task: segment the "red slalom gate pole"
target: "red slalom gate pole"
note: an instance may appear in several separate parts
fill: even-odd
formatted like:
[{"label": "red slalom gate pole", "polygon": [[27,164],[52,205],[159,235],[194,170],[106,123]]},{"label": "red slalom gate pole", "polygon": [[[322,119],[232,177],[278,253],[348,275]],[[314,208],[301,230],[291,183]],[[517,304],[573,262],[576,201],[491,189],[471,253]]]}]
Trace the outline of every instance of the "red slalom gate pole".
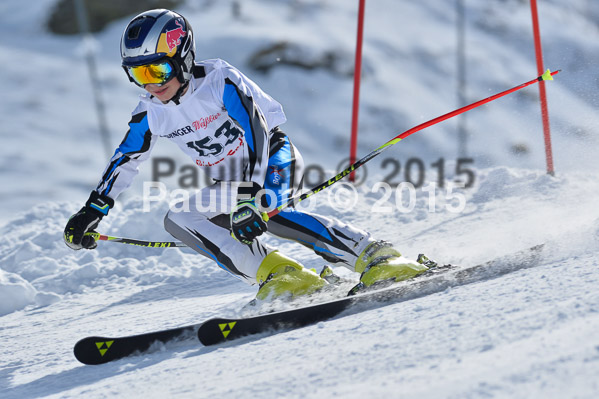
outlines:
[{"label": "red slalom gate pole", "polygon": [[[542,119],[544,136],[547,170],[547,174],[554,175],[554,169],[552,151],[549,116],[546,95],[545,82],[540,80],[539,87]],[[544,68],[543,63],[543,59],[538,16],[537,4],[536,0],[530,0],[531,8],[533,31],[537,68],[537,72],[539,75],[543,73]]]},{"label": "red slalom gate pole", "polygon": [[[359,0],[358,24],[357,35],[355,60],[354,77],[354,87],[353,96],[352,117],[351,136],[350,151],[350,164],[354,163],[356,159],[357,147],[358,121],[359,109],[360,84],[361,76],[362,52],[365,5],[365,0]],[[355,179],[355,173],[351,172],[349,179],[353,182]]]}]

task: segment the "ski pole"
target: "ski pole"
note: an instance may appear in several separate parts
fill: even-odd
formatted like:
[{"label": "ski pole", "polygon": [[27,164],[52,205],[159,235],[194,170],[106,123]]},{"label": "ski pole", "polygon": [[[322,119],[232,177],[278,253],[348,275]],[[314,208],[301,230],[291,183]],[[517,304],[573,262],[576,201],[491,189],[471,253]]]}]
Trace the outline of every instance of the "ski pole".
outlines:
[{"label": "ski pole", "polygon": [[187,247],[187,245],[182,242],[155,241],[151,241],[141,240],[119,237],[110,236],[101,234],[96,232],[89,232],[84,234],[87,236],[91,236],[97,241],[108,241],[115,242],[132,245],[139,246],[158,248],[183,247]]},{"label": "ski pole", "polygon": [[[548,69],[545,73],[532,80],[455,110],[443,115],[430,120],[401,133],[374,150],[342,171],[340,173],[303,194],[292,198],[270,212],[264,212],[262,217],[266,220],[276,215],[289,206],[294,206],[309,197],[331,186],[378,155],[385,150],[414,133],[473,109],[477,107],[541,81],[548,80],[553,80],[553,76],[562,71],[558,70],[552,72]],[[165,248],[168,247],[184,247],[188,246],[181,242],[163,242],[149,241],[118,237],[109,236],[91,232],[85,234],[92,236],[97,240],[117,242],[126,244],[149,247]]]},{"label": "ski pole", "polygon": [[264,212],[262,217],[266,220],[276,215],[289,206],[294,206],[309,197],[329,187],[363,165],[382,152],[412,134],[431,126],[463,113],[482,105],[541,81],[548,80],[553,80],[553,75],[558,74],[561,70],[551,72],[548,68],[545,73],[532,80],[486,98],[460,108],[416,126],[398,135],[376,149],[361,159],[352,164],[335,176],[312,189],[298,196],[291,198],[280,206],[269,212]]}]

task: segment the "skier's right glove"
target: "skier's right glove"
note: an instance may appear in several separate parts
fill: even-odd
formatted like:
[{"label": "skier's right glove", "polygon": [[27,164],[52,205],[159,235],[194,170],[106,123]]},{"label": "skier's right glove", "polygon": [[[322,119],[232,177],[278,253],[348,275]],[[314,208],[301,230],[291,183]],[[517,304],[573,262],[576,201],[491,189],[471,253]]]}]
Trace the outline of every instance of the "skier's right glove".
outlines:
[{"label": "skier's right glove", "polygon": [[103,216],[107,215],[109,209],[114,206],[114,200],[106,196],[99,194],[95,191],[92,191],[91,195],[83,208],[69,219],[65,228],[63,238],[67,246],[74,250],[78,250],[83,248],[88,249],[94,249],[97,245],[95,239],[91,236],[86,236],[85,233],[89,232],[93,232],[98,225]]}]

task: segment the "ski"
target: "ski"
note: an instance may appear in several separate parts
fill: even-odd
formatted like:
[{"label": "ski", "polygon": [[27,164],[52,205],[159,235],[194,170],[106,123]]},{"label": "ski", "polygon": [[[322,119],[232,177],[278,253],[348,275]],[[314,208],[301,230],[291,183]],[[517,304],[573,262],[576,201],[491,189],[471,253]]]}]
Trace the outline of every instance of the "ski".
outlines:
[{"label": "ski", "polygon": [[245,318],[215,318],[202,323],[197,331],[198,338],[202,344],[207,346],[234,340],[243,337],[257,334],[278,332],[302,327],[328,320],[337,316],[351,314],[351,310],[358,312],[382,305],[401,302],[443,291],[449,288],[495,278],[508,273],[537,266],[542,258],[543,244],[475,266],[466,268],[451,267],[443,268],[426,276],[395,284],[388,288],[363,293],[331,301],[308,306]]},{"label": "ski", "polygon": [[543,244],[475,266],[466,268],[452,267],[441,267],[437,270],[432,269],[431,273],[378,290],[365,292],[339,299],[298,308],[250,317],[238,318],[214,318],[199,324],[190,325],[135,335],[119,337],[92,336],[81,339],[74,345],[74,354],[77,360],[86,365],[99,365],[134,355],[158,349],[166,343],[199,339],[202,344],[209,346],[257,334],[275,333],[309,325],[387,304],[402,302],[442,291],[449,288],[494,278],[511,272],[536,266],[542,260]]},{"label": "ski", "polygon": [[190,340],[195,340],[196,331],[199,325],[189,325],[181,327],[147,333],[136,335],[121,337],[111,337],[93,336],[84,338],[78,341],[74,347],[74,354],[77,360],[88,365],[96,365],[105,363],[120,359],[138,353],[149,351],[153,346],[175,341]]}]

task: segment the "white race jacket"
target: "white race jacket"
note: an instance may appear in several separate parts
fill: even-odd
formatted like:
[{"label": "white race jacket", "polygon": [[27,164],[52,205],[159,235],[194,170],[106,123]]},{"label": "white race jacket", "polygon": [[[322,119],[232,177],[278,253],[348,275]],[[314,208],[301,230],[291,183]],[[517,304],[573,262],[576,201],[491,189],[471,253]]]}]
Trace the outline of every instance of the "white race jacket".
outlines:
[{"label": "white race jacket", "polygon": [[213,179],[228,181],[253,181],[263,186],[267,168],[269,145],[269,132],[286,121],[282,106],[259,88],[256,84],[231,65],[219,58],[196,63],[188,89],[177,104],[170,100],[166,105],[149,94],[142,95],[129,123],[129,131],[115,152],[104,172],[101,180],[96,189],[101,194],[114,199],[131,184],[133,178],[137,175],[139,164],[148,159],[158,136],[174,142],[201,168]]}]

